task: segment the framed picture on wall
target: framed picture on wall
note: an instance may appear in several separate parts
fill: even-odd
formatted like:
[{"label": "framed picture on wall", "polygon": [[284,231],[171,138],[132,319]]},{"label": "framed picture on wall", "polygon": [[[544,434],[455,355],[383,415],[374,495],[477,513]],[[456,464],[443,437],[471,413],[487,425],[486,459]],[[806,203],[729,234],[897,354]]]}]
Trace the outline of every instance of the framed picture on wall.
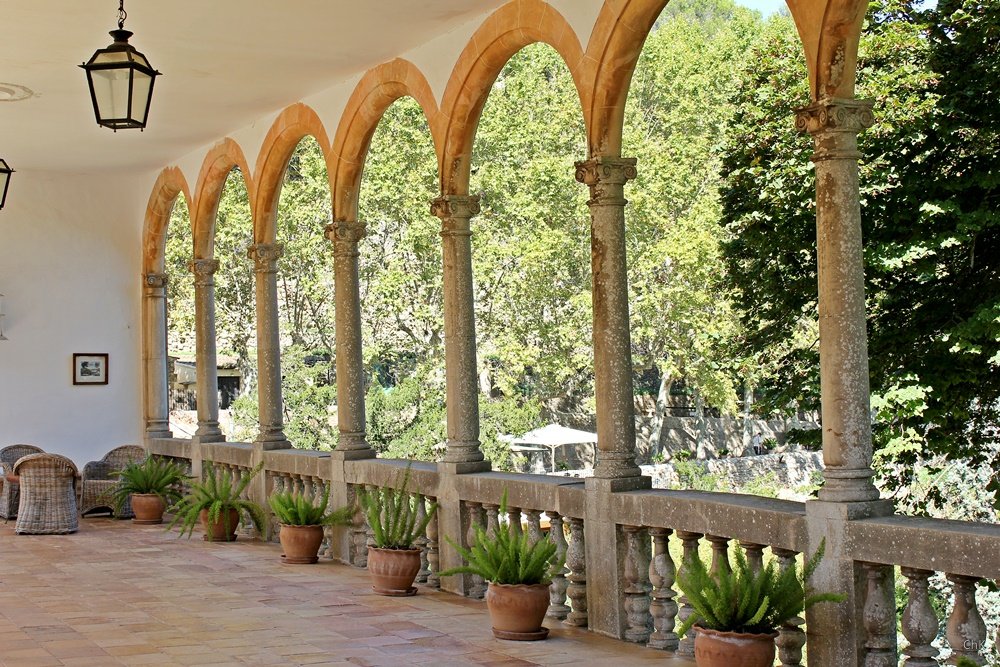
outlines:
[{"label": "framed picture on wall", "polygon": [[108,354],[94,353],[73,353],[73,385],[108,385]]}]

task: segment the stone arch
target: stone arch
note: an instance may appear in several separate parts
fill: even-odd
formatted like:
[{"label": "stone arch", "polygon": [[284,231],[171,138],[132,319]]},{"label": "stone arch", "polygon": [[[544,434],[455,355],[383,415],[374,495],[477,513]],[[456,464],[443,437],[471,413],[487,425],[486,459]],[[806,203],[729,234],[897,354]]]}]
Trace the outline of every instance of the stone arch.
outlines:
[{"label": "stone arch", "polygon": [[347,104],[335,137],[328,163],[334,201],[334,217],[339,220],[353,220],[357,218],[359,188],[365,161],[372,137],[386,109],[399,98],[406,96],[414,98],[422,109],[430,127],[431,136],[440,165],[442,150],[440,135],[441,116],[435,97],[424,75],[412,62],[398,58],[369,70],[357,84]]},{"label": "stone arch", "polygon": [[168,167],[161,171],[152,189],[145,213],[143,237],[143,256],[142,269],[144,274],[153,273],[162,273],[165,269],[165,248],[166,232],[173,207],[178,195],[183,194],[189,207],[193,206],[188,185],[182,171],[176,167]]},{"label": "stone arch", "polygon": [[218,143],[209,151],[204,160],[199,174],[195,200],[191,208],[192,225],[194,234],[194,257],[201,259],[214,257],[214,240],[219,202],[226,179],[234,167],[239,167],[248,191],[252,216],[255,202],[255,184],[242,149],[233,139],[227,137]]},{"label": "stone arch", "polygon": [[590,126],[589,103],[592,89],[585,75],[588,67],[580,42],[572,28],[558,11],[540,0],[515,0],[490,15],[475,33],[459,57],[448,83],[443,99],[443,152],[440,158],[443,194],[467,194],[473,141],[481,113],[493,84],[507,61],[520,49],[535,42],[546,43],[558,52],[569,69],[580,97],[585,126]]},{"label": "stone arch", "polygon": [[805,52],[810,81],[811,98],[814,102],[824,98],[854,98],[858,48],[861,30],[868,6],[867,2],[859,0],[829,0],[825,2],[813,0],[786,0]]},{"label": "stone arch", "polygon": [[256,201],[253,206],[254,220],[254,237],[256,243],[274,243],[276,238],[276,215],[278,202],[287,166],[299,142],[306,136],[311,136],[317,141],[327,161],[330,153],[330,143],[325,127],[316,112],[306,104],[296,103],[284,109],[275,120],[264,139],[255,167]]},{"label": "stone arch", "polygon": [[592,68],[593,93],[589,110],[591,122],[588,126],[588,142],[591,156],[601,155],[619,157],[621,150],[625,105],[633,73],[645,41],[657,18],[667,4],[667,0],[626,0],[620,3],[607,0],[602,8],[587,46],[586,61]]}]

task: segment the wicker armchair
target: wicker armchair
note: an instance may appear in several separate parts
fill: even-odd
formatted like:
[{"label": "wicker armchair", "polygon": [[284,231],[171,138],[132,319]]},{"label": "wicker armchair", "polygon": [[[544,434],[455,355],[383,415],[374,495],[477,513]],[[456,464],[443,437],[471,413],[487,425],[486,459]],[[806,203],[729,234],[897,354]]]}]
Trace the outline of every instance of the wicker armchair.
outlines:
[{"label": "wicker armchair", "polygon": [[[146,456],[145,450],[141,447],[133,445],[126,445],[111,450],[101,460],[87,463],[83,468],[81,484],[80,512],[81,516],[96,509],[106,509],[113,512],[108,495],[118,481],[112,474],[122,469],[130,462],[143,460]],[[129,499],[115,517],[125,519],[134,517]]]},{"label": "wicker armchair", "polygon": [[[32,445],[22,444],[17,444],[0,449],[0,473],[4,475],[13,474],[13,467],[17,460],[24,456],[44,452],[41,448]],[[16,518],[19,500],[19,484],[13,481],[9,482],[5,480],[0,495],[0,517],[7,519]]]},{"label": "wicker armchair", "polygon": [[77,468],[71,460],[59,455],[42,453],[25,455],[14,464],[13,471],[20,479],[20,500],[15,528],[16,534],[60,534],[76,532],[78,528],[78,521],[76,489]]}]

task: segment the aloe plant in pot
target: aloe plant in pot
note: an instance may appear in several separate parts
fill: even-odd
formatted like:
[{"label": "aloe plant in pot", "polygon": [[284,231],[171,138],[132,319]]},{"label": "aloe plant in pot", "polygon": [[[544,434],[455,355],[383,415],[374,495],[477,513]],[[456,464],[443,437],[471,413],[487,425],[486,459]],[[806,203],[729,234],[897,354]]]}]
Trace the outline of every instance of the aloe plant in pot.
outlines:
[{"label": "aloe plant in pot", "polygon": [[359,503],[369,525],[372,529],[375,546],[369,548],[367,566],[373,582],[373,590],[377,593],[389,596],[408,596],[417,593],[413,583],[421,565],[420,550],[414,546],[416,538],[424,534],[437,509],[437,503],[430,503],[421,519],[417,504],[424,501],[407,491],[410,472],[409,466],[398,481],[397,488],[384,487],[373,491],[362,491],[359,495]]},{"label": "aloe plant in pot", "polygon": [[181,498],[171,509],[175,516],[166,529],[171,529],[176,525],[180,525],[180,536],[187,534],[190,538],[196,525],[200,522],[204,530],[204,540],[231,542],[236,540],[236,530],[245,511],[258,531],[264,532],[264,513],[259,504],[241,497],[253,479],[263,467],[263,461],[249,471],[241,474],[238,482],[233,482],[232,476],[226,473],[219,474],[210,464],[206,466],[205,480],[192,483],[189,493]]},{"label": "aloe plant in pot", "polygon": [[173,461],[156,457],[150,456],[140,462],[131,461],[114,474],[118,482],[108,494],[108,498],[117,515],[121,514],[127,502],[131,502],[134,515],[133,524],[161,524],[166,506],[175,502],[181,498],[181,485],[189,479],[183,469]]},{"label": "aloe plant in pot", "polygon": [[[515,534],[508,525],[499,527],[493,535],[480,526],[476,526],[474,543],[467,550],[448,537],[448,541],[462,556],[468,564],[441,572],[440,577],[463,573],[477,574],[489,583],[485,598],[492,622],[494,636],[501,639],[528,641],[545,639],[549,631],[542,624],[549,602],[549,588],[552,578],[564,566],[564,558],[559,557],[556,544],[544,538],[533,542],[528,534]],[[505,489],[502,498],[499,512],[502,517],[507,511],[507,493]]]},{"label": "aloe plant in pot", "polygon": [[278,492],[269,497],[269,505],[280,523],[279,540],[283,549],[282,561],[287,564],[310,564],[318,562],[318,552],[323,539],[324,527],[335,525],[346,525],[351,523],[355,509],[351,505],[327,512],[331,487],[327,486],[319,504],[314,504],[313,500],[301,494],[289,492]]},{"label": "aloe plant in pot", "polygon": [[815,552],[800,570],[796,565],[781,570],[773,559],[756,572],[752,570],[742,549],[735,549],[735,568],[719,568],[713,575],[697,554],[683,563],[677,581],[695,611],[677,630],[682,636],[693,627],[697,632],[695,639],[695,662],[700,667],[770,667],[774,664],[775,640],[781,625],[815,604],[823,602],[842,602],[846,596],[833,593],[812,593],[806,583],[823,557],[825,542]]}]

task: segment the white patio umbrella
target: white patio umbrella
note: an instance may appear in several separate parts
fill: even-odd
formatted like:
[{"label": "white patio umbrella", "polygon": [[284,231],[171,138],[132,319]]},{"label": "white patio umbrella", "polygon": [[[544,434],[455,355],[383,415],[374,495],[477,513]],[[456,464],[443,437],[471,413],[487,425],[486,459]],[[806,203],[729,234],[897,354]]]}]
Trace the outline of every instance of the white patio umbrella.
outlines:
[{"label": "white patio umbrella", "polygon": [[555,472],[555,452],[558,447],[571,444],[578,444],[597,443],[597,435],[591,432],[574,429],[552,423],[542,427],[532,430],[520,437],[511,439],[512,445],[523,445],[548,448],[550,452],[551,472]]}]

